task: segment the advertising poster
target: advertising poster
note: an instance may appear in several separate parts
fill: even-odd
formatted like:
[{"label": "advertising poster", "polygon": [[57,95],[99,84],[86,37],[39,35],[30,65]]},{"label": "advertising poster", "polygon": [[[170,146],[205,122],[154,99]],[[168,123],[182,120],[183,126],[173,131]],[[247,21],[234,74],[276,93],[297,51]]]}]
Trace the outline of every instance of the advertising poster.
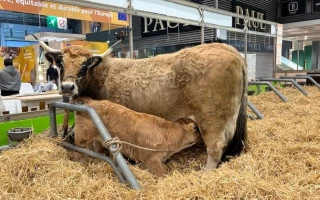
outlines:
[{"label": "advertising poster", "polygon": [[107,50],[109,46],[107,42],[97,42],[79,41],[73,41],[71,42],[67,42],[63,43],[63,47],[72,46],[79,45],[77,46],[82,46],[87,49],[94,54],[99,54],[103,53]]},{"label": "advertising poster", "polygon": [[123,13],[111,12],[106,10],[102,10],[82,7],[78,6],[74,6],[65,4],[57,3],[46,1],[33,1],[17,0],[13,1],[9,0],[7,1],[0,1],[0,9],[18,12],[26,13],[43,15],[48,16],[54,16],[73,19],[90,21],[103,22],[109,22],[109,18],[111,18],[111,23],[116,23],[117,21],[121,21],[121,23],[128,23],[128,19],[127,14]]},{"label": "advertising poster", "polygon": [[32,82],[32,78],[31,74],[33,69],[34,69],[36,63],[34,46],[18,47],[9,47],[1,46],[0,49],[0,69],[4,69],[4,59],[9,58],[13,59],[13,64],[20,72],[22,82]]}]

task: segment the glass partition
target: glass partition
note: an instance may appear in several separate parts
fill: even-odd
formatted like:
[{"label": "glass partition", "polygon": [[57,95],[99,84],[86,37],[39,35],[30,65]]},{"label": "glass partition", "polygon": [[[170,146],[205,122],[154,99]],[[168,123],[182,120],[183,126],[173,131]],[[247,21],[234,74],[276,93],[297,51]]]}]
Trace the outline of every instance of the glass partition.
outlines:
[{"label": "glass partition", "polygon": [[286,70],[311,70],[318,69],[317,65],[317,56],[318,52],[317,43],[314,41],[302,40],[298,40],[300,41],[283,41],[282,50],[282,52],[281,65],[277,66],[277,71]]}]

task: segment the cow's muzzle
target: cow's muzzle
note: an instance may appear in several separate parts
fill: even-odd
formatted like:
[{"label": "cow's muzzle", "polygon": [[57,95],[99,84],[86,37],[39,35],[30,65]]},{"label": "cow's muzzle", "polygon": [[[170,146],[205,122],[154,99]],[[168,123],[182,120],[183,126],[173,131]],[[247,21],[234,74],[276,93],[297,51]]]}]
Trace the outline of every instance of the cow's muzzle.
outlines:
[{"label": "cow's muzzle", "polygon": [[75,83],[71,82],[63,82],[61,85],[61,95],[66,96],[73,96],[78,94],[78,88]]}]

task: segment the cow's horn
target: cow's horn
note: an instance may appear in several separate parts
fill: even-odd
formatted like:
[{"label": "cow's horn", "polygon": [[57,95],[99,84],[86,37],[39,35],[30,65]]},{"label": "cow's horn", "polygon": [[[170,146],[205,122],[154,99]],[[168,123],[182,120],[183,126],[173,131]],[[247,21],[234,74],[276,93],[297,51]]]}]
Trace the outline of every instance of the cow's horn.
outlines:
[{"label": "cow's horn", "polygon": [[119,40],[110,47],[108,47],[110,48],[103,53],[101,54],[93,54],[93,56],[101,56],[99,57],[103,58],[107,56],[113,51],[113,47],[115,46],[122,41],[122,40],[123,39]]},{"label": "cow's horn", "polygon": [[48,52],[60,52],[60,50],[54,49],[45,44],[45,42],[44,42],[38,38],[38,37],[33,34],[32,35],[39,43],[42,48]]}]

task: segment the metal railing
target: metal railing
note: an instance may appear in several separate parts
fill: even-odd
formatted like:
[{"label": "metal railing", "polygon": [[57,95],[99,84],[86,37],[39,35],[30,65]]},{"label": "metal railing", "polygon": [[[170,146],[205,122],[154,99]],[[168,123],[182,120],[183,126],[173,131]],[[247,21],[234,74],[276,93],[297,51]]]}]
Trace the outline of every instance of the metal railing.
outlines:
[{"label": "metal railing", "polygon": [[[114,170],[121,182],[128,182],[132,189],[140,189],[140,186],[127,164],[121,153],[116,153],[116,146],[111,144],[108,150],[113,157],[114,155],[115,164],[111,158],[109,157],[90,150],[78,147],[69,143],[63,142],[62,145],[67,148],[75,150],[93,157],[101,159],[109,163]],[[68,110],[88,113],[97,129],[104,141],[112,139],[109,133],[99,116],[93,108],[88,106],[82,105],[76,105],[67,103],[55,102],[50,105],[49,111],[50,123],[50,136],[54,137],[58,136],[57,135],[56,108],[66,109]]]},{"label": "metal railing", "polygon": [[316,86],[320,89],[320,85],[310,76],[304,76],[301,75],[297,76],[282,76],[279,78],[284,79],[295,79],[293,80],[300,79],[307,79],[309,80]]},{"label": "metal railing", "polygon": [[289,79],[273,78],[262,78],[259,80],[264,81],[271,81],[286,82],[290,82],[301,92],[306,96],[308,96],[308,93],[293,79]]},{"label": "metal railing", "polygon": [[288,102],[287,98],[278,90],[269,82],[265,81],[250,81],[249,80],[248,85],[257,85],[257,91],[258,89],[257,93],[259,94],[261,89],[260,86],[261,85],[268,85],[270,89],[276,93],[282,101],[287,102]]},{"label": "metal railing", "polygon": [[250,100],[248,100],[247,104],[250,109],[254,112],[259,119],[264,119],[264,115],[252,104]]}]

